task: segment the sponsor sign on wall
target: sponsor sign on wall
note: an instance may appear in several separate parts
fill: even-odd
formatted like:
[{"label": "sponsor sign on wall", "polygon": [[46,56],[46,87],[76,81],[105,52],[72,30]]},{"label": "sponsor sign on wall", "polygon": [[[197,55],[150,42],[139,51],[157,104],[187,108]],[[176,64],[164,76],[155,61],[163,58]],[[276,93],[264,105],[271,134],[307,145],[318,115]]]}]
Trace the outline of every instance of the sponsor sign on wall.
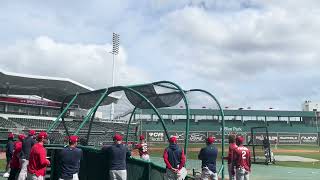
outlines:
[{"label": "sponsor sign on wall", "polygon": [[148,131],[147,134],[147,141],[150,142],[164,142],[165,138],[165,133],[160,131]]},{"label": "sponsor sign on wall", "polygon": [[[222,136],[221,132],[208,132],[208,136],[212,136],[215,137],[215,143],[220,144],[222,143]],[[228,143],[228,135],[225,135],[224,139],[225,137],[225,143]]]},{"label": "sponsor sign on wall", "polygon": [[206,142],[207,134],[206,132],[190,132],[189,135],[189,142],[192,143],[202,143]]},{"label": "sponsor sign on wall", "polygon": [[172,136],[176,136],[177,137],[177,141],[180,143],[183,143],[185,140],[185,132],[168,132],[170,137]]},{"label": "sponsor sign on wall", "polygon": [[278,136],[279,144],[300,144],[300,141],[299,134],[291,134],[279,133]]},{"label": "sponsor sign on wall", "polygon": [[[243,127],[238,127],[232,126],[234,127],[226,127],[228,126],[224,127],[224,131],[228,134],[231,132],[243,132]],[[219,131],[222,131],[222,127],[220,127]]]},{"label": "sponsor sign on wall", "polygon": [[318,138],[317,134],[300,134],[300,139],[302,144],[317,144],[318,140]]},{"label": "sponsor sign on wall", "polygon": [[[258,132],[260,133],[255,133],[254,135],[253,142],[254,140],[254,144],[261,145],[263,144],[264,137],[266,137],[266,133],[262,133]],[[277,140],[278,138],[277,133],[271,133],[267,134],[269,135],[269,140],[270,144],[274,144]],[[251,139],[251,137],[249,133],[247,137],[248,141],[252,140]]]}]

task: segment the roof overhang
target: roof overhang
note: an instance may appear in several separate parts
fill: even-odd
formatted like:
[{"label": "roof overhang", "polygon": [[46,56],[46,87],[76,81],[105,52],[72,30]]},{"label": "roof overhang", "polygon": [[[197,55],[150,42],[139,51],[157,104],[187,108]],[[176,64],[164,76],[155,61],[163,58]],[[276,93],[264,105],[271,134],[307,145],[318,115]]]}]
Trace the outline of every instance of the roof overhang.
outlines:
[{"label": "roof overhang", "polygon": [[[91,96],[83,96],[78,99],[75,103],[81,106],[79,107],[86,108],[92,105],[94,103],[88,103],[95,100],[100,96],[100,91],[94,91],[94,89],[84,85],[80,83],[67,78],[40,76],[30,75],[0,71],[0,94],[15,95],[33,95],[41,97],[49,100],[61,102],[65,100],[66,97],[69,97],[78,93],[79,94],[87,93]],[[120,98],[118,97],[110,95],[104,99],[103,105],[110,104],[117,101]]]}]

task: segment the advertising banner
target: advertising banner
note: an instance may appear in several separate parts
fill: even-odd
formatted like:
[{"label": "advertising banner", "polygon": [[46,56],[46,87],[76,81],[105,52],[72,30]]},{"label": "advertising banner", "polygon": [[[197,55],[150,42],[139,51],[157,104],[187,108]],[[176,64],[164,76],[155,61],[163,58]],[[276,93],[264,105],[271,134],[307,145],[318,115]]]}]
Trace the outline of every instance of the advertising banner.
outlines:
[{"label": "advertising banner", "polygon": [[292,134],[282,133],[278,133],[279,144],[299,144],[300,142],[300,138],[298,133],[296,134],[290,133]]},{"label": "advertising banner", "polygon": [[[222,143],[222,136],[221,132],[208,132],[208,136],[212,136],[215,137],[215,143],[220,144]],[[228,143],[228,135],[225,135],[224,139],[225,137],[225,143]]]},{"label": "advertising banner", "polygon": [[318,142],[318,138],[317,134],[300,134],[300,138],[301,144],[317,144]]},{"label": "advertising banner", "polygon": [[189,135],[189,143],[205,143],[206,141],[207,136],[207,132],[190,132]]},{"label": "advertising banner", "polygon": [[147,134],[147,141],[150,142],[164,142],[165,140],[165,133],[162,131],[148,131]]},{"label": "advertising banner", "polygon": [[[248,141],[254,140],[253,141],[253,143],[257,145],[262,145],[263,143],[264,137],[266,137],[266,133],[262,133],[260,132],[258,133],[254,133],[254,137],[255,138],[251,139],[251,135],[249,133],[247,136]],[[275,144],[275,143],[278,139],[277,133],[271,133],[267,134],[269,135],[269,140],[270,144]]]},{"label": "advertising banner", "polygon": [[170,137],[172,136],[176,136],[177,138],[178,143],[184,143],[185,139],[185,132],[180,132],[182,131],[178,132],[168,132]]}]

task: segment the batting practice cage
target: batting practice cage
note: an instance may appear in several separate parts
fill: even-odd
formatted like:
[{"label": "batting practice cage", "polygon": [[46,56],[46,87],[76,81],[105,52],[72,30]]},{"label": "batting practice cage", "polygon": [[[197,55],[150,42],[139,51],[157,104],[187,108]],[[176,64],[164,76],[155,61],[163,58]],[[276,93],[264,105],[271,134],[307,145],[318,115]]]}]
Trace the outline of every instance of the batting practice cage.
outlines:
[{"label": "batting practice cage", "polygon": [[[166,170],[162,158],[163,150],[167,147],[170,136],[177,136],[179,146],[184,149],[187,158],[186,165],[189,174],[186,179],[195,179],[197,172],[201,172],[201,161],[193,157],[200,151],[200,147],[206,146],[205,141],[206,137],[211,136],[215,136],[216,140],[219,144],[219,155],[217,159],[217,173],[220,178],[224,180],[224,144],[225,138],[224,117],[224,113],[217,99],[210,93],[204,90],[198,89],[184,90],[175,83],[168,81],[160,81],[147,84],[134,85],[130,86],[119,86],[86,92],[78,93],[64,97],[60,97],[61,101],[61,114],[48,127],[49,139],[50,143],[47,147],[49,156],[52,162],[47,174],[47,178],[54,180],[58,179],[59,171],[59,160],[58,153],[67,142],[66,137],[70,135],[78,135],[80,139],[79,147],[83,149],[83,157],[79,174],[80,179],[87,180],[108,179],[108,175],[109,164],[107,156],[101,150],[101,146],[107,146],[113,143],[112,137],[116,133],[124,135],[124,141],[129,147],[138,142],[139,135],[145,135],[148,145],[151,161],[145,161],[138,158],[134,148],[132,148],[133,157],[127,161],[128,180],[139,180],[146,179],[153,180],[164,179]],[[220,132],[215,134],[211,134],[200,129],[193,129],[193,125],[200,121],[207,122],[209,127],[220,127]],[[209,111],[219,112],[217,116],[212,115],[200,120],[193,114],[190,109],[206,109]],[[78,114],[83,110],[82,118],[76,119],[70,117],[76,108]],[[101,113],[107,112],[110,117],[108,120],[101,121]],[[173,110],[175,115],[170,114]],[[192,145],[188,143],[192,140]]]},{"label": "batting practice cage", "polygon": [[252,127],[251,130],[249,137],[248,135],[249,140],[247,146],[251,147],[252,149],[253,163],[260,164],[267,164],[265,165],[272,164],[270,163],[275,164],[275,159],[270,145],[271,143],[270,142],[275,140],[275,138],[269,136],[268,128],[264,126],[265,127]]}]

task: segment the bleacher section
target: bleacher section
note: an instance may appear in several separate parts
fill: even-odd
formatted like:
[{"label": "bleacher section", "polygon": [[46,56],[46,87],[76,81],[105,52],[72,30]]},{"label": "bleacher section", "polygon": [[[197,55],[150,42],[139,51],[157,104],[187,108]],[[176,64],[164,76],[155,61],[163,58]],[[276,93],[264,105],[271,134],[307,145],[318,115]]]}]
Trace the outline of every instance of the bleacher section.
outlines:
[{"label": "bleacher section", "polygon": [[46,129],[52,121],[48,120],[33,119],[21,118],[9,118],[9,120],[10,120],[18,124],[19,124],[24,127],[30,129]]},{"label": "bleacher section", "polygon": [[[6,140],[8,132],[22,133],[27,134],[27,129],[34,129],[38,131],[42,130],[46,130],[51,123],[53,123],[51,119],[44,120],[44,119],[15,118],[11,117],[7,119],[0,116],[0,126],[2,130],[0,133],[0,140]],[[115,132],[126,134],[127,124],[123,123],[115,122],[109,122],[93,121],[90,137],[89,145],[99,145],[112,142],[112,138]],[[60,144],[63,143],[64,137],[64,127],[61,121],[55,129],[49,136],[50,143],[56,143]],[[68,129],[71,133],[75,131],[81,124],[82,120],[78,119],[73,120],[66,120],[65,123]],[[86,138],[87,134],[87,130],[89,129],[89,123],[86,123],[84,127],[80,130],[80,138]],[[130,132],[134,132],[136,126],[134,123],[129,127],[131,127]],[[128,136],[130,141],[134,139],[134,137]]]},{"label": "bleacher section", "polygon": [[5,118],[1,117],[0,118],[0,128],[16,128],[16,125],[11,121]]}]

